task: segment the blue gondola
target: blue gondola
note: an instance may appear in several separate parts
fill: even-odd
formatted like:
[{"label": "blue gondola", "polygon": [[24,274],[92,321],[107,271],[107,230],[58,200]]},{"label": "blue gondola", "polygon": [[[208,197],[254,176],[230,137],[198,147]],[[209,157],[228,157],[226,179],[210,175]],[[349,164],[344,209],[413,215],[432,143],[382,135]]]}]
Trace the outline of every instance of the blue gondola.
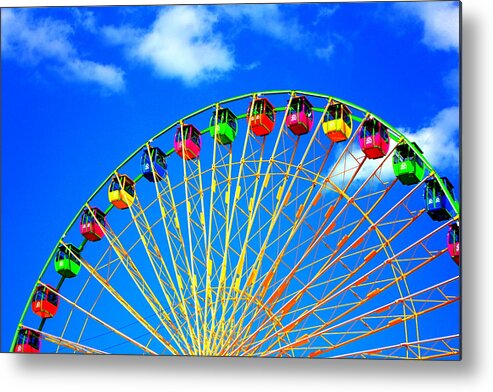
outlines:
[{"label": "blue gondola", "polygon": [[[425,181],[424,198],[425,204],[428,215],[435,221],[443,221],[452,218],[454,214],[453,208],[451,203],[442,189],[437,179],[435,178],[431,178]],[[453,186],[446,177],[442,177],[442,180],[451,196],[455,201],[453,190]]]},{"label": "blue gondola", "polygon": [[141,170],[143,175],[148,181],[153,182],[158,182],[162,180],[167,174],[167,170],[166,155],[162,150],[157,147],[149,147],[149,150],[146,146],[143,150],[141,161]]}]

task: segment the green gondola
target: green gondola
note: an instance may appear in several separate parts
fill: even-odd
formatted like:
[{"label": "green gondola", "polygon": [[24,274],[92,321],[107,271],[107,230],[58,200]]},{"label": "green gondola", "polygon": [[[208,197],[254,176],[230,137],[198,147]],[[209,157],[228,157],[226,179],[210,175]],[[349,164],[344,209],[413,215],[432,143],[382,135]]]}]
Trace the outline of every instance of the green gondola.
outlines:
[{"label": "green gondola", "polygon": [[80,270],[81,266],[79,259],[80,259],[80,250],[75,246],[71,244],[63,245],[65,244],[60,244],[55,254],[54,258],[55,270],[61,275],[66,278],[71,278],[77,276]]},{"label": "green gondola", "polygon": [[421,150],[414,141],[410,145],[404,142],[396,147],[393,157],[393,169],[396,176],[402,184],[409,185],[418,183],[423,179],[425,171],[424,163],[420,157],[416,152],[417,151],[422,154]]},{"label": "green gondola", "polygon": [[[237,118],[232,111],[228,108],[219,108],[216,116],[216,110],[214,110],[210,120],[210,125],[209,129],[211,137],[215,138],[218,143],[223,144],[230,144],[235,140],[237,133],[238,126],[237,125]],[[217,125],[216,122],[216,117],[217,119]]]}]

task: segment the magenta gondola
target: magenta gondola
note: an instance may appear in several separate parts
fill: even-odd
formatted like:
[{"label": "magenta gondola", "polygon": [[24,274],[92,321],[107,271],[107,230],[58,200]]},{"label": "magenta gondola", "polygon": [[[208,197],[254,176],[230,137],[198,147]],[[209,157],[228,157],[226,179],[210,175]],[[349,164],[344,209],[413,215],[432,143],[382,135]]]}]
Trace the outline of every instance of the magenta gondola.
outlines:
[{"label": "magenta gondola", "polygon": [[287,127],[296,135],[302,135],[307,133],[311,130],[314,121],[313,106],[305,96],[297,96],[292,98],[287,117],[286,122]]},{"label": "magenta gondola", "polygon": [[383,124],[372,117],[368,117],[364,122],[359,134],[359,144],[362,152],[370,159],[376,159],[384,157],[388,153],[390,142],[390,140],[387,127]]},{"label": "magenta gondola", "polygon": [[194,159],[198,157],[201,149],[201,133],[197,128],[190,124],[183,124],[178,127],[175,134],[174,145],[174,149],[177,154],[182,158],[186,160]]},{"label": "magenta gondola", "polygon": [[450,256],[457,265],[461,264],[460,263],[460,231],[458,223],[451,223],[447,235],[447,240],[448,252]]},{"label": "magenta gondola", "polygon": [[21,328],[18,333],[17,338],[16,344],[14,348],[14,352],[21,353],[40,353],[40,334],[37,332],[27,328]]}]

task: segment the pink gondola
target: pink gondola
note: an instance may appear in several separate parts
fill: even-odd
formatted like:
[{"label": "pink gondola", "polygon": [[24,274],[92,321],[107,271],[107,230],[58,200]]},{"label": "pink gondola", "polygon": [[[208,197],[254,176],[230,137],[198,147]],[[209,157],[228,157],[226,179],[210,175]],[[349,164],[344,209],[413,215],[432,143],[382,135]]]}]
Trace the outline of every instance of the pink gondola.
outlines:
[{"label": "pink gondola", "polygon": [[201,134],[199,130],[190,124],[182,124],[177,128],[177,132],[175,134],[174,145],[174,149],[177,154],[182,158],[186,160],[194,159],[198,157],[201,149]]},{"label": "pink gondola", "polygon": [[89,208],[85,208],[81,216],[80,223],[80,232],[87,240],[92,241],[97,241],[101,240],[104,236],[104,229],[107,224],[105,214],[99,209],[95,207],[91,207]]},{"label": "pink gondola", "polygon": [[26,328],[21,328],[18,333],[16,344],[13,352],[20,353],[39,353],[40,349],[41,341],[39,333],[33,330]]},{"label": "pink gondola", "polygon": [[388,153],[390,142],[388,131],[388,129],[385,125],[370,116],[365,121],[359,133],[359,144],[362,151],[369,159],[376,159],[384,157]]},{"label": "pink gondola", "polygon": [[461,264],[460,263],[460,233],[459,226],[457,223],[453,223],[449,226],[449,230],[447,234],[447,240],[448,252],[450,256],[457,265]]},{"label": "pink gondola", "polygon": [[308,133],[311,129],[313,125],[314,119],[313,106],[305,96],[297,96],[292,98],[286,121],[286,124],[291,131],[296,135],[302,135]]}]

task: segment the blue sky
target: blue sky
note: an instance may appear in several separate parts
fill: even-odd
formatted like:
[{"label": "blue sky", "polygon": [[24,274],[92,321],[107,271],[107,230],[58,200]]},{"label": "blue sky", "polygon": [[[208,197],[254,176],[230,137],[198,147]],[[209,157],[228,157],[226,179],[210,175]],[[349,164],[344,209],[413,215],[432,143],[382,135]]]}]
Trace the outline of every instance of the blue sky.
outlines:
[{"label": "blue sky", "polygon": [[141,144],[173,121],[215,101],[255,91],[294,89],[330,94],[355,103],[377,114],[417,142],[434,167],[458,187],[459,63],[458,6],[456,2],[431,2],[426,4],[408,3],[375,3],[183,7],[123,7],[2,9],[2,351],[7,349],[28,295],[45,261],[63,231],[85,200],[118,164]]}]

